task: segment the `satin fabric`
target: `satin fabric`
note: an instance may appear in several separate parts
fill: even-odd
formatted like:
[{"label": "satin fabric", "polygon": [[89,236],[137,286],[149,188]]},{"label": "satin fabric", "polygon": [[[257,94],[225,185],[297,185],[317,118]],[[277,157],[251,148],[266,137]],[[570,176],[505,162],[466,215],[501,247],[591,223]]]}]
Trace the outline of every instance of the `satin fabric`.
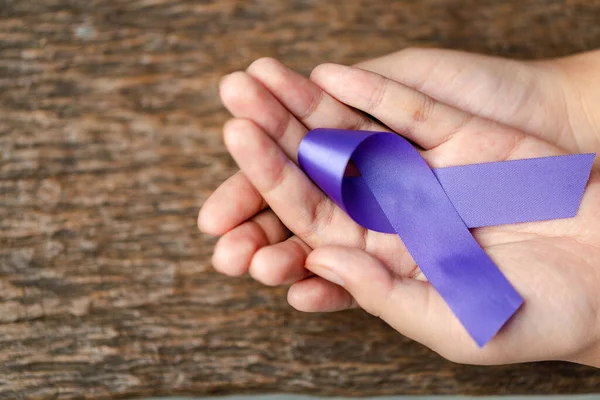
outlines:
[{"label": "satin fabric", "polygon": [[[360,225],[375,231],[398,234],[422,272],[436,289],[477,344],[482,347],[494,336],[523,303],[523,299],[471,235],[468,228],[570,217],[576,215],[593,164],[594,154],[579,154],[431,169],[413,146],[405,139],[393,133],[323,129],[309,131],[300,144],[298,158],[301,168],[328,196]],[[351,160],[360,172],[359,176],[343,176]]]}]

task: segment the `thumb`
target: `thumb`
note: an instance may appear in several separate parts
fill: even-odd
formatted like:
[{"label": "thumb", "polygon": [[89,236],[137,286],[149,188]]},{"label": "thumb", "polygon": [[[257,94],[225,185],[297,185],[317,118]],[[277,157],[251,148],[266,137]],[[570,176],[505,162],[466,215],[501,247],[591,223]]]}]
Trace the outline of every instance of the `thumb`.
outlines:
[{"label": "thumb", "polygon": [[[541,132],[545,132],[543,139],[562,145],[566,143],[557,143],[554,135],[562,126],[555,116],[562,116],[565,105],[561,94],[563,86],[555,84],[559,75],[546,68],[541,68],[529,63],[497,57],[444,49],[418,48],[408,48],[397,52],[356,64],[356,67],[380,74],[418,91],[440,102],[475,115],[489,119],[539,137]],[[567,147],[572,151],[577,150],[572,145]]]},{"label": "thumb", "polygon": [[[394,274],[380,261],[361,250],[339,246],[325,246],[315,250],[307,257],[306,268],[322,278],[344,287],[364,310],[382,319],[402,334],[423,344],[449,358],[455,358],[450,354],[463,345],[476,351],[476,346],[437,292],[429,283],[401,277]],[[459,344],[457,340],[464,343]]]}]

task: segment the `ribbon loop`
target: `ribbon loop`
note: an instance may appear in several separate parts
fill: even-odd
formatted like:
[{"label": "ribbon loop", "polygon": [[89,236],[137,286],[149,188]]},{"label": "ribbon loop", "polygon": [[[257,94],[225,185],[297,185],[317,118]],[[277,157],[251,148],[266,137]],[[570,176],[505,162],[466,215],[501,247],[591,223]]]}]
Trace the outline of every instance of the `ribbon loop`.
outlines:
[{"label": "ribbon loop", "polygon": [[[557,156],[518,162],[492,163],[432,170],[414,147],[402,137],[388,132],[376,132],[317,129],[308,133],[301,143],[298,156],[300,166],[328,196],[362,226],[377,231],[398,234],[419,267],[475,341],[482,346],[492,338],[524,302],[521,297],[470,234],[468,227],[484,224],[504,223],[553,218],[576,213],[593,161],[593,155],[564,156],[573,170],[566,172],[556,166]],[[517,189],[517,193],[536,199],[548,197],[548,191],[558,193],[559,200],[540,211],[536,204],[533,211],[523,211],[522,202],[529,201],[509,196],[498,199],[494,191],[506,192],[512,190],[505,186],[516,181],[531,168],[546,176],[532,179],[536,190]],[[351,159],[360,172],[360,176],[345,178],[344,173]],[[505,203],[517,211],[486,210],[488,206],[501,206]],[[499,180],[500,184],[491,182],[477,186],[481,179],[478,175]],[[545,186],[551,187],[541,194],[536,192]],[[483,204],[473,201],[473,197],[483,200]],[[548,169],[556,171],[548,178]]]}]

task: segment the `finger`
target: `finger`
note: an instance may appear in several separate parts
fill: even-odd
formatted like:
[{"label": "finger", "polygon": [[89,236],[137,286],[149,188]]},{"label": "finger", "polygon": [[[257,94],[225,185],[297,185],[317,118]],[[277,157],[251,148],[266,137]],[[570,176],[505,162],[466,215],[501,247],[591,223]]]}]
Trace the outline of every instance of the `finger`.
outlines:
[{"label": "finger", "polygon": [[[259,83],[246,73],[236,72],[223,78],[220,83],[220,96],[225,106],[235,117],[251,119],[275,139],[290,159],[297,160],[297,149],[301,140],[308,130],[300,123]],[[215,195],[211,196],[201,211],[198,222],[200,229],[213,234],[221,234],[244,221],[264,208],[265,204],[262,198],[254,194],[255,190],[244,174],[239,175],[225,182]]]},{"label": "finger", "polygon": [[343,288],[320,277],[313,276],[292,285],[288,292],[288,303],[298,311],[309,312],[333,312],[357,307],[357,304],[349,293]]},{"label": "finger", "polygon": [[324,243],[345,243],[349,245],[364,246],[364,231],[319,190],[301,170],[292,162],[263,130],[251,121],[239,119],[234,119],[227,123],[224,129],[225,143],[232,156],[275,213],[288,228],[313,248]]},{"label": "finger", "polygon": [[[397,236],[368,231],[357,224],[316,187],[313,183],[282,151],[262,129],[249,120],[233,119],[224,126],[225,143],[236,162],[285,226],[312,248],[327,244],[340,244],[378,252],[382,259],[403,275],[414,275],[418,269]],[[383,247],[394,250],[384,251]]]},{"label": "finger", "polygon": [[223,103],[236,118],[242,118],[251,120],[260,127],[276,142],[291,160],[297,161],[297,151],[300,142],[308,130],[262,85],[245,72],[236,72],[223,78],[220,85],[220,93]]},{"label": "finger", "polygon": [[309,129],[320,128],[331,128],[355,130],[364,130],[381,131],[387,129],[362,113],[360,113],[335,99],[309,79],[294,71],[272,58],[261,58],[250,65],[247,72],[267,88],[280,103],[284,106],[304,125]]},{"label": "finger", "polygon": [[214,235],[222,235],[237,226],[244,221],[253,216],[258,212],[266,208],[266,204],[259,192],[254,187],[247,178],[242,171],[239,171],[229,178],[215,190],[202,206],[198,216],[198,226],[200,230],[206,233]]},{"label": "finger", "polygon": [[[224,78],[221,84],[221,95],[225,104],[234,116],[252,119],[276,140],[294,161],[296,156],[297,144],[308,130],[290,115],[290,112],[310,129],[320,127],[332,127],[344,129],[387,130],[366,116],[337,101],[308,79],[296,73],[273,59],[264,58],[256,61],[248,68],[248,75],[238,73]],[[202,215],[202,227],[207,233],[220,234],[230,229],[256,213],[264,206],[264,202],[258,200],[251,192],[251,185],[242,174],[223,184],[219,194]],[[250,197],[241,205],[231,203],[246,197],[246,192]],[[251,77],[257,78],[254,82]]]},{"label": "finger", "polygon": [[342,102],[372,115],[393,130],[412,140],[422,147],[428,149],[438,146],[471,122],[471,115],[435,101],[430,97],[378,74],[356,68],[333,64],[323,64],[313,70],[311,77],[319,86]]},{"label": "finger", "polygon": [[231,276],[240,276],[247,272],[254,254],[260,249],[265,246],[283,241],[291,234],[271,210],[265,210],[241,225],[223,235],[219,240],[215,246],[212,262],[215,269],[223,274]]},{"label": "finger", "polygon": [[444,350],[444,341],[449,341],[453,346],[462,345],[477,348],[436,291],[427,283],[409,279],[402,279],[395,276],[380,262],[365,252],[356,249],[336,246],[326,246],[315,250],[308,256],[306,267],[317,275],[346,289],[361,307],[371,314],[380,317],[401,333],[428,346],[437,351]]},{"label": "finger", "polygon": [[[273,138],[291,160],[297,161],[297,150],[300,142],[307,130],[264,86],[248,74],[241,72],[236,72],[223,78],[220,83],[220,96],[227,109],[237,118],[246,118],[252,120]],[[239,177],[231,178],[233,182],[226,181],[218,196],[213,200],[211,196],[209,205],[204,207],[204,211],[198,225],[208,233],[220,234],[241,223],[264,208],[265,203],[262,198],[255,196],[253,187],[242,172]],[[214,219],[206,215],[215,214]],[[218,217],[227,215],[222,220]],[[241,199],[245,199],[241,205]]]},{"label": "finger", "polygon": [[579,147],[572,134],[563,134],[569,131],[568,121],[565,117],[566,106],[561,85],[555,84],[559,79],[553,69],[545,68],[543,63],[527,63],[490,56],[462,52],[453,50],[410,48],[381,57],[356,64],[360,68],[378,73],[423,93],[439,101],[465,111],[518,129],[546,140],[571,151],[578,151]]},{"label": "finger", "polygon": [[482,348],[478,347],[434,288],[428,283],[395,276],[379,261],[367,253],[356,249],[337,246],[326,246],[315,250],[308,256],[306,267],[318,276],[342,286],[354,298],[358,305],[370,313],[381,318],[401,333],[429,347],[443,356],[453,361],[462,363],[495,364],[511,359],[523,359],[516,354],[524,354],[521,346],[515,347],[510,334],[521,334],[518,320],[519,316],[510,320],[492,341]]},{"label": "finger", "polygon": [[[428,149],[423,155],[432,167],[440,167],[481,162],[499,161],[507,159],[560,154],[561,150],[546,142],[522,132],[464,112],[436,101],[414,90],[378,74],[354,68],[331,64],[324,64],[314,71],[314,79],[333,95],[359,109],[372,114],[388,126]],[[416,114],[421,115],[419,119],[413,118]]]},{"label": "finger", "polygon": [[249,274],[256,280],[268,286],[274,286],[294,283],[306,278],[312,274],[304,266],[306,258],[312,249],[297,236],[292,236],[285,241],[264,247],[257,251],[252,259],[249,270]]}]

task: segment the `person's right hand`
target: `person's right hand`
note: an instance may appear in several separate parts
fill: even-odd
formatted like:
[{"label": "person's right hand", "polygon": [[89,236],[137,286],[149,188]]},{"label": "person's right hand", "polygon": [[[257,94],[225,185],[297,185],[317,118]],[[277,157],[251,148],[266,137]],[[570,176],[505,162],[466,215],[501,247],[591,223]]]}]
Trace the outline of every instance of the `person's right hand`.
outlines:
[{"label": "person's right hand", "polygon": [[[250,75],[238,74],[228,77],[222,87],[224,102],[237,118],[225,127],[226,138],[266,131],[294,161],[298,143],[308,128],[323,127],[380,130],[387,129],[342,104],[347,103],[375,116],[394,130],[413,140],[426,149],[426,160],[434,167],[512,158],[523,158],[561,153],[560,149],[533,137],[538,136],[567,150],[592,151],[598,140],[594,129],[596,121],[588,121],[584,113],[590,101],[585,92],[565,83],[561,74],[582,62],[562,61],[552,64],[524,64],[450,52],[412,50],[362,64],[365,69],[376,70],[396,80],[377,79],[374,75],[355,73],[354,79],[339,79],[339,74],[351,74],[327,65],[316,69],[312,77],[325,91],[271,60],[262,60],[249,68]],[[326,214],[298,215],[300,221],[316,221],[315,226],[332,226],[325,233],[315,232],[312,225],[291,220],[288,214],[284,219],[287,226],[299,236],[291,236],[272,210],[266,210],[252,216],[266,205],[256,190],[256,173],[251,185],[245,175],[239,174],[219,189],[206,203],[199,217],[200,227],[212,234],[224,234],[215,250],[215,268],[232,275],[243,273],[249,268],[254,277],[268,284],[295,283],[290,290],[290,304],[306,311],[328,311],[353,306],[355,298],[338,286],[317,277],[307,278],[307,270],[303,268],[305,258],[312,249],[327,244],[338,244],[366,249],[402,277],[415,277],[418,271],[394,235],[382,236],[370,235],[371,240],[339,219],[323,221]],[[421,82],[403,68],[401,60],[408,66],[428,66],[424,73],[429,77]],[[252,164],[234,143],[232,153],[252,173]],[[482,245],[492,246],[492,231],[476,235]],[[570,110],[570,92],[582,105]],[[423,92],[439,90],[426,96],[408,87],[411,83]],[[561,112],[563,117],[547,122],[540,110],[550,119]],[[453,71],[443,79],[437,69]],[[487,362],[499,362],[497,357],[486,357]],[[427,55],[432,57],[428,65],[422,58]],[[445,60],[431,61],[441,54]],[[516,355],[504,354],[513,362]],[[402,78],[408,86],[396,84]],[[462,79],[463,74],[471,77],[472,81]],[[382,82],[381,87],[373,86],[373,82]],[[570,133],[575,128],[579,129],[577,135]],[[488,119],[501,120],[502,125]],[[390,93],[395,95],[391,98],[383,98]],[[454,99],[455,93],[464,95]]]}]

